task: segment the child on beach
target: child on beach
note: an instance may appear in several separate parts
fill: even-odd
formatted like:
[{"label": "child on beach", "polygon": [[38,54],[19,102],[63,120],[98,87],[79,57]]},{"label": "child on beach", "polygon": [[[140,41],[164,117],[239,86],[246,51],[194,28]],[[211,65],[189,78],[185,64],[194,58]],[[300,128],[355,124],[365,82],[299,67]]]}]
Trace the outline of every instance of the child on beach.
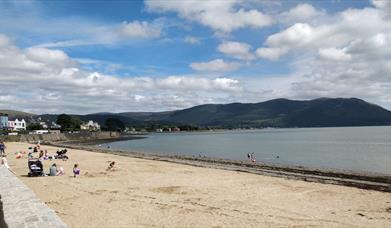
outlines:
[{"label": "child on beach", "polygon": [[80,169],[78,168],[78,164],[75,164],[73,169],[74,177],[77,177],[75,176],[80,175]]}]

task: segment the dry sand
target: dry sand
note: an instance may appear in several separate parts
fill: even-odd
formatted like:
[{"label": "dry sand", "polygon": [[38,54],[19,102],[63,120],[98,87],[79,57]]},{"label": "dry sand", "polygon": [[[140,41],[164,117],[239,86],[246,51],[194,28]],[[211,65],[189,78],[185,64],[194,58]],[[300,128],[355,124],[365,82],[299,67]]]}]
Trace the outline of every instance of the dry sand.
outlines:
[{"label": "dry sand", "polygon": [[[115,155],[96,153],[80,150],[69,150],[70,159],[66,161],[55,160],[56,166],[63,166],[66,172],[65,176],[49,177],[27,177],[28,170],[26,157],[17,160],[13,153],[17,151],[27,151],[28,143],[7,143],[8,161],[12,169],[23,182],[28,186],[71,227],[218,227],[381,227],[391,227],[391,194],[348,187],[315,183],[222,170],[196,167],[164,162],[139,159]],[[81,170],[81,177],[73,178],[72,171],[73,163],[79,163]],[[105,171],[110,161],[116,161],[116,171]],[[44,166],[46,173],[53,161],[44,161]],[[53,155],[57,148],[44,146]]]}]

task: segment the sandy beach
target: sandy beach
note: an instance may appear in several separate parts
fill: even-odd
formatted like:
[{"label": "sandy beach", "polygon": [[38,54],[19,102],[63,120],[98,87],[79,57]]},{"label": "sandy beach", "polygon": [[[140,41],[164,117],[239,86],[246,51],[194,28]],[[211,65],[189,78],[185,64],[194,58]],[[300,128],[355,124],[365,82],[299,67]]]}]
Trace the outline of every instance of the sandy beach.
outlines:
[{"label": "sandy beach", "polygon": [[[18,151],[27,151],[29,144],[23,143],[7,143],[8,162],[11,168],[24,183],[28,186],[71,227],[391,227],[391,194],[342,186],[315,183],[230,171],[197,167],[158,161],[154,161],[72,149],[67,153],[71,158],[67,161],[56,160],[43,162],[46,173],[53,162],[65,168],[66,175],[54,177],[28,177],[27,154],[21,159],[15,159],[14,153]],[[72,167],[77,162],[81,169],[81,175],[75,179],[72,174]],[[116,161],[116,170],[106,171],[110,161]],[[47,149],[50,154],[55,154],[56,147],[42,146],[42,149]]]}]

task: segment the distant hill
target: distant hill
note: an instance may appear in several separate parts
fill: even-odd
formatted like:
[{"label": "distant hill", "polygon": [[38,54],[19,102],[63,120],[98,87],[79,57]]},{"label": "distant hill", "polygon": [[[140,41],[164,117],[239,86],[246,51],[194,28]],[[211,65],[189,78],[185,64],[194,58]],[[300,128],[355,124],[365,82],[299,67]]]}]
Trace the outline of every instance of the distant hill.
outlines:
[{"label": "distant hill", "polygon": [[[84,115],[73,115],[84,121],[93,120],[103,125],[107,118],[112,117],[117,118],[124,122],[126,126],[143,127],[170,125],[188,125],[204,127],[223,128],[269,127],[322,127],[345,126],[368,126],[391,125],[391,111],[385,109],[377,105],[366,102],[356,98],[320,98],[312,100],[302,100],[276,99],[258,103],[207,104],[181,110],[165,112],[136,112],[110,113],[106,112]],[[34,118],[40,117],[44,120],[56,121],[58,115],[48,114],[44,115],[34,116]]]},{"label": "distant hill", "polygon": [[25,119],[26,121],[31,119],[35,114],[24,112],[12,110],[0,110],[0,113],[7,114],[8,114],[9,118],[12,118]]},{"label": "distant hill", "polygon": [[283,99],[277,99],[259,103],[243,104],[244,103],[220,104],[213,104],[197,106],[187,109],[174,112],[168,117],[163,119],[169,121],[193,124],[204,126],[237,127],[320,127],[343,126],[358,126],[387,125],[391,125],[391,112],[381,107],[356,98],[344,99],[346,98],[322,98],[313,100],[302,101]]}]

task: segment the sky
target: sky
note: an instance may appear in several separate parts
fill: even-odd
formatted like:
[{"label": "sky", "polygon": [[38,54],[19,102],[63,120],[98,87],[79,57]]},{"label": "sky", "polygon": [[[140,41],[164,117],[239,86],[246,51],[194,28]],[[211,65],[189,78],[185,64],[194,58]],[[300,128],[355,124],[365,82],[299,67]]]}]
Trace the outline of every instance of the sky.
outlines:
[{"label": "sky", "polygon": [[357,97],[391,110],[391,0],[332,0],[328,1],[262,0],[146,0],[142,1],[130,0],[79,0],[56,1],[42,0],[1,0],[0,5],[0,109],[12,109],[40,114],[47,113],[64,113],[83,114],[101,112],[114,112],[163,111],[181,109],[207,103],[260,102],[277,98],[285,98],[303,100],[325,97]]}]

